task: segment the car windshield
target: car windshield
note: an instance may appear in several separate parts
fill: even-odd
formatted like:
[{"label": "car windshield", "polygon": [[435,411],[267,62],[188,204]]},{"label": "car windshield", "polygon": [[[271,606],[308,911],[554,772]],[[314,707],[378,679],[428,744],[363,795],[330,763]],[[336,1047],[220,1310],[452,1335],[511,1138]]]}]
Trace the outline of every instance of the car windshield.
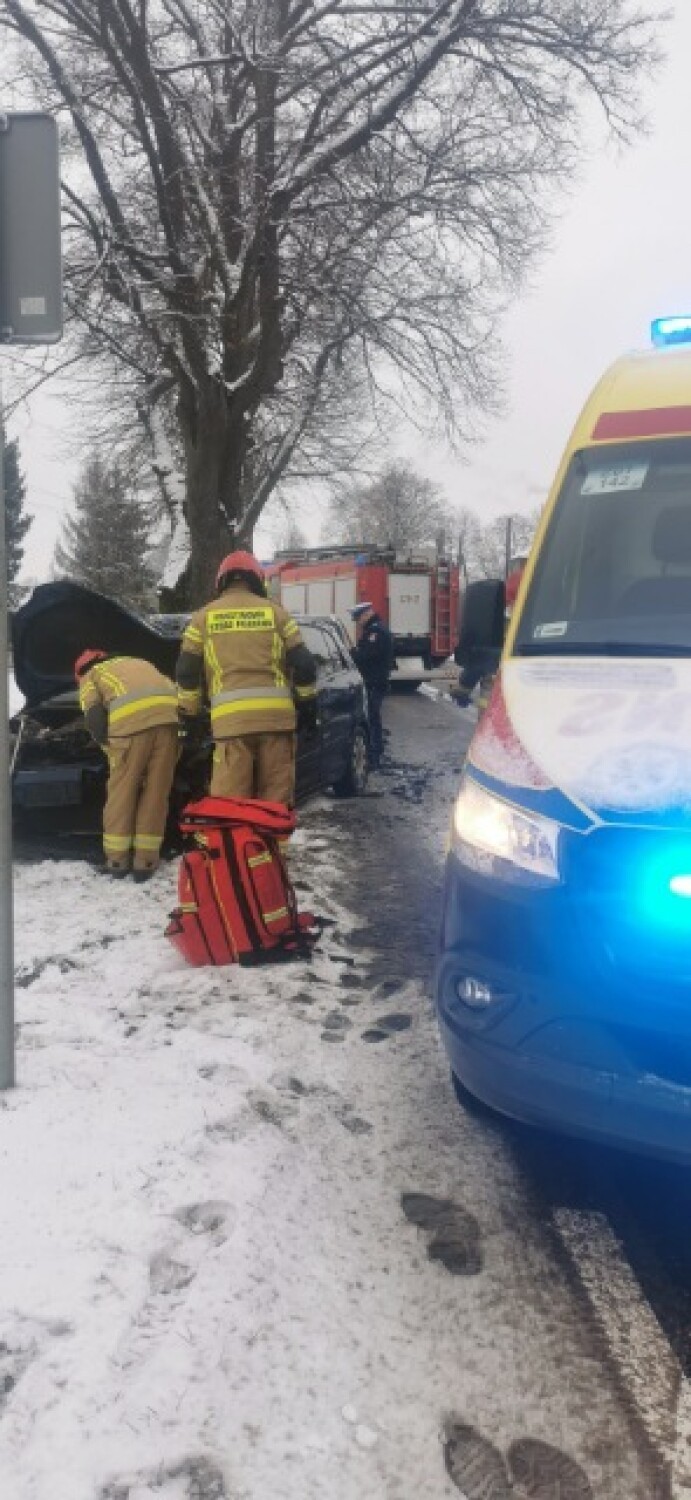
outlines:
[{"label": "car windshield", "polygon": [[609,445],[582,451],[573,456],[540,554],[519,626],[514,649],[519,654],[548,654],[691,655],[691,439]]}]

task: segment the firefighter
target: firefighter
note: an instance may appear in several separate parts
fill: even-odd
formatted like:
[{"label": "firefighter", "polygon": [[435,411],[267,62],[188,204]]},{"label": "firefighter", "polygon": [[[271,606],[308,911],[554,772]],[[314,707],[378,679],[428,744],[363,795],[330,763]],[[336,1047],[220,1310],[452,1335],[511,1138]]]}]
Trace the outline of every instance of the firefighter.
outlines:
[{"label": "firefighter", "polygon": [[281,605],[267,598],[264,574],[256,558],[246,551],[235,551],[221,562],[216,579],[216,597],[193,615],[185,631],[177,667],[178,699],[181,716],[195,717],[202,711],[205,695],[210,703],[214,756],[210,792],[212,796],[266,799],[293,806],[295,791],[296,709],[308,735],[317,731],[316,662],[303,643],[298,626]]},{"label": "firefighter", "polygon": [[175,684],[146,660],[110,654],[102,650],[86,649],[74,665],[81,707],[90,734],[105,751],[109,767],[106,802],[103,815],[104,870],[118,879],[127,875],[132,860],[132,876],[137,883],[147,881],[158,867],[178,749],[178,720]]},{"label": "firefighter", "polygon": [[363,602],[351,609],[350,613],[358,628],[358,641],[350,652],[364,680],[367,691],[371,742],[370,747],[370,760],[373,769],[378,769],[383,751],[383,733],[381,717],[381,707],[389,686],[389,680],[393,662],[393,642],[391,634],[370,602]]}]

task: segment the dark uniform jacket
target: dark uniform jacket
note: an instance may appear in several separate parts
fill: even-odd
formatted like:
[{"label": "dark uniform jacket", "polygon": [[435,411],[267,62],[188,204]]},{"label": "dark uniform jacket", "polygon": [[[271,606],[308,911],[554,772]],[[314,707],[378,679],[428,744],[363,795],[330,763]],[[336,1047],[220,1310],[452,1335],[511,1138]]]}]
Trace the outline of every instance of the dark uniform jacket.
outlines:
[{"label": "dark uniform jacket", "polygon": [[359,642],[352,649],[351,654],[367,686],[385,692],[387,688],[394,660],[393,641],[391,633],[378,615],[374,614],[368,621],[364,628]]}]

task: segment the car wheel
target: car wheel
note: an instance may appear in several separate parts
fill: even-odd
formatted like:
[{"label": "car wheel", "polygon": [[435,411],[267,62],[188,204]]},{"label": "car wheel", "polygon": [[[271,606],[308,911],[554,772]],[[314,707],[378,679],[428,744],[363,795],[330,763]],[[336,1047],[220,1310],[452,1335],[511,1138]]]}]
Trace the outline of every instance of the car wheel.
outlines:
[{"label": "car wheel", "polygon": [[336,795],[342,797],[349,797],[362,795],[366,789],[369,773],[369,744],[367,734],[362,726],[358,725],[355,730],[351,746],[350,755],[348,766],[343,776],[333,783],[333,790]]}]

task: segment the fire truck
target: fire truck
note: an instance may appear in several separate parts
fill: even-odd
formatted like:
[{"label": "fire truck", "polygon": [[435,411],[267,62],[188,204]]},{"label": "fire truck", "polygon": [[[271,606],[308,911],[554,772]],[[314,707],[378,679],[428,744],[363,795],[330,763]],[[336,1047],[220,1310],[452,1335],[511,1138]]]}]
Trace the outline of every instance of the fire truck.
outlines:
[{"label": "fire truck", "polygon": [[392,681],[417,683],[452,654],[458,641],[459,605],[459,571],[456,563],[434,552],[402,554],[376,546],[358,545],[279,552],[265,570],[271,595],[295,615],[329,615],[339,618],[352,641],[356,633],[349,611],[359,602],[370,601],[392,633],[397,664]]}]

